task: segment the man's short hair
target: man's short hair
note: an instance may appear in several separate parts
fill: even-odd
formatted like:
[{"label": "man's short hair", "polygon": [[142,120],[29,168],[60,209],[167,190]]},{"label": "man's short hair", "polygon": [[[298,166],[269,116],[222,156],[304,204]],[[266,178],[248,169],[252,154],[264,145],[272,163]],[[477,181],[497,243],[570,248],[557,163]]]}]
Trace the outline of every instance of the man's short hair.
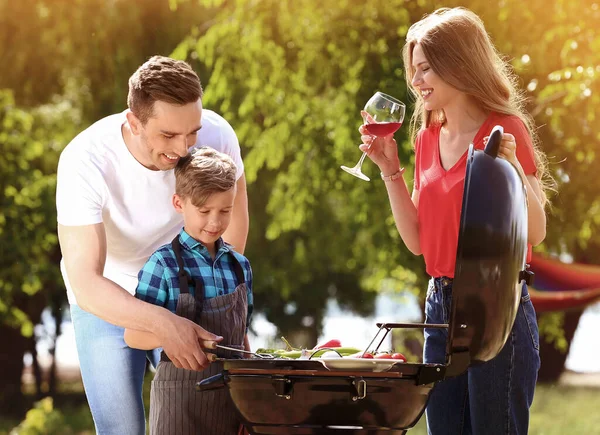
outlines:
[{"label": "man's short hair", "polygon": [[139,120],[144,124],[153,116],[154,102],[159,101],[174,105],[183,105],[196,102],[202,97],[203,93],[200,79],[188,63],[163,56],[154,56],[139,67],[129,80],[128,107]]},{"label": "man's short hair", "polygon": [[176,184],[175,193],[184,198],[189,198],[192,204],[197,207],[201,207],[208,199],[212,194],[224,192],[231,190],[236,185],[236,175],[237,169],[235,163],[229,155],[220,152],[208,147],[198,147],[186,156],[181,158],[175,168],[175,172]]}]

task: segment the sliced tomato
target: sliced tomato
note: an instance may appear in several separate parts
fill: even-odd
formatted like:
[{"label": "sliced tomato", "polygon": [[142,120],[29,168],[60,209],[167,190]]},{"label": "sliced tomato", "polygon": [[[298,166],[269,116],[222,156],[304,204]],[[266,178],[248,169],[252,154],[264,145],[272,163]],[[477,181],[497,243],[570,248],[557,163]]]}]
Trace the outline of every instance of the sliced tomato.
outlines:
[{"label": "sliced tomato", "polygon": [[356,353],[348,355],[345,355],[344,358],[373,358],[373,354],[372,354],[368,352],[363,355],[363,351],[361,351]]}]

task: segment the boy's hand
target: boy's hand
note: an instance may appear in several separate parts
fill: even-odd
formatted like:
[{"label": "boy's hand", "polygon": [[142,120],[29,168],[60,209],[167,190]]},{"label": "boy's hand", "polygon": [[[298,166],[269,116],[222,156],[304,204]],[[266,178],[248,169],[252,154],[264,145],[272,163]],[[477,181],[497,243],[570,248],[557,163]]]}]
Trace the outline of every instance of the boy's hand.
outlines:
[{"label": "boy's hand", "polygon": [[163,349],[169,357],[176,367],[191,370],[202,371],[211,363],[205,354],[202,349],[202,342],[207,341],[221,341],[223,338],[207,331],[193,322],[185,318],[176,315],[172,313],[168,313],[169,315],[164,322],[159,322],[158,329],[154,333],[160,337]]}]

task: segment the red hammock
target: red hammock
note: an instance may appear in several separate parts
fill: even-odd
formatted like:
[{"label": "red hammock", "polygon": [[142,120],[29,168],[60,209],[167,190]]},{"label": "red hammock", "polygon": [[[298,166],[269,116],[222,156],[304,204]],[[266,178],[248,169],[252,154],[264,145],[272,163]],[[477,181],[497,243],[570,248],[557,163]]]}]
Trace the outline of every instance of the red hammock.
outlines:
[{"label": "red hammock", "polygon": [[550,292],[537,290],[532,287],[528,287],[532,302],[537,312],[564,311],[571,309],[582,308],[590,304],[600,300],[600,288],[592,289]]},{"label": "red hammock", "polygon": [[530,287],[530,295],[537,312],[562,311],[583,307],[600,300],[600,266],[579,264],[578,263],[568,264],[555,259],[534,255],[531,262],[531,270],[535,273],[534,284],[540,288]]}]

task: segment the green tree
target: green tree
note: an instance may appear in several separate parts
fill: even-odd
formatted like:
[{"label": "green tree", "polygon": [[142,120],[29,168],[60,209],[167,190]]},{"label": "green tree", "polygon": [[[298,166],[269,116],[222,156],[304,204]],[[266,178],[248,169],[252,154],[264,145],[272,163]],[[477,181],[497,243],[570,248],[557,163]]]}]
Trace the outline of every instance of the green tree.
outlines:
[{"label": "green tree", "polygon": [[[596,127],[600,105],[600,36],[597,25],[600,21],[600,6],[593,1],[573,2],[557,0],[549,4],[541,1],[530,2],[526,12],[515,2],[509,2],[510,11],[506,18],[523,22],[513,40],[515,63],[532,97],[531,109],[537,120],[544,149],[550,157],[550,167],[557,179],[559,194],[554,197],[552,211],[548,224],[548,235],[544,245],[546,252],[570,254],[575,262],[594,264],[600,264],[600,245],[598,208],[600,207],[599,180],[595,159],[600,149],[600,130]],[[582,309],[560,315],[558,321],[563,327],[566,346],[557,350],[553,342],[556,336],[548,335],[541,348],[542,364],[540,379],[554,381],[561,373]],[[541,316],[540,322],[550,325],[557,321],[556,316]]]},{"label": "green tree", "polygon": [[41,312],[55,294],[64,292],[60,284],[57,263],[59,256],[56,233],[56,217],[54,201],[58,152],[62,142],[62,134],[67,134],[69,124],[63,121],[71,114],[69,105],[43,106],[30,113],[16,107],[10,91],[0,91],[0,189],[2,193],[0,213],[0,334],[4,339],[4,349],[0,363],[0,384],[4,387],[0,396],[0,409],[7,413],[20,411],[22,399],[20,380],[23,367],[23,354],[28,346],[28,337],[32,337],[34,325],[39,322]]},{"label": "green tree", "polygon": [[[0,89],[10,89],[2,92],[0,102],[0,145],[2,150],[0,184],[3,194],[0,216],[0,235],[2,244],[0,280],[0,335],[5,338],[6,345],[0,357],[0,409],[2,413],[19,414],[23,405],[20,378],[23,367],[23,352],[36,350],[33,328],[40,320],[40,312],[48,305],[59,322],[66,297],[58,267],[60,256],[56,235],[56,217],[54,201],[56,164],[60,150],[81,130],[99,118],[126,108],[127,80],[138,65],[154,54],[167,54],[197,24],[211,19],[211,13],[194,3],[182,5],[174,12],[165,0],[150,0],[142,4],[120,0],[110,1],[90,0],[73,2],[38,0],[15,2],[0,0],[0,51],[3,61],[0,65]],[[49,392],[54,384],[51,372]]]},{"label": "green tree", "polygon": [[143,61],[156,54],[168,55],[174,47],[196,26],[211,20],[214,12],[200,6],[195,2],[183,2],[175,10],[167,0],[147,0],[142,3],[123,0],[78,0],[74,1],[52,0],[24,0],[16,2],[9,0],[0,0],[0,54],[3,60],[0,66],[0,88],[12,89],[16,99],[22,107],[32,107],[50,102],[54,96],[63,94],[65,88],[76,88],[76,94],[84,97],[82,108],[83,117],[89,124],[102,117],[122,110],[126,107],[127,79]]},{"label": "green tree", "polygon": [[[254,266],[256,298],[261,301],[259,308],[284,333],[300,329],[306,333],[304,345],[314,344],[328,298],[335,297],[342,305],[364,314],[372,311],[374,298],[383,281],[392,289],[423,282],[422,262],[404,248],[394,227],[386,194],[374,165],[367,162],[363,168],[373,177],[372,183],[364,183],[342,172],[338,166],[358,161],[360,109],[377,89],[407,100],[400,53],[410,18],[402,1],[391,1],[374,5],[356,1],[337,1],[335,8],[314,0],[290,2],[270,0],[260,2],[240,1],[224,3],[212,26],[204,33],[192,34],[175,51],[175,55],[197,61],[209,74],[204,103],[224,115],[235,128],[243,148],[251,211],[251,230],[248,252]],[[406,141],[406,127],[397,135],[403,163],[410,169],[411,145]]]},{"label": "green tree", "polygon": [[[396,288],[423,283],[422,263],[403,248],[394,229],[383,189],[374,182],[368,185],[349,178],[337,168],[357,158],[359,109],[374,90],[380,89],[406,99],[400,51],[407,28],[413,21],[441,6],[467,6],[480,15],[499,50],[512,62],[530,98],[529,110],[535,115],[543,148],[550,158],[550,170],[557,179],[560,196],[553,195],[546,242],[537,252],[570,253],[576,261],[598,263],[598,199],[593,162],[599,139],[594,123],[599,103],[598,83],[599,69],[598,4],[591,1],[573,3],[565,0],[521,2],[509,0],[492,4],[482,0],[444,3],[424,0],[417,2],[392,1],[366,4],[349,0],[336,3],[335,9],[310,0],[287,2],[238,0],[229,2],[207,1],[201,3],[218,7],[220,13],[206,33],[193,32],[174,52],[181,57],[196,58],[209,75],[205,104],[218,110],[234,124],[244,148],[252,211],[252,224],[249,250],[257,275],[256,290],[268,317],[284,331],[298,326],[307,316],[316,318],[316,332],[326,299],[333,295],[352,308],[368,310],[371,293],[383,282]],[[406,141],[406,128],[397,135],[403,164],[410,165],[411,147]]]}]

